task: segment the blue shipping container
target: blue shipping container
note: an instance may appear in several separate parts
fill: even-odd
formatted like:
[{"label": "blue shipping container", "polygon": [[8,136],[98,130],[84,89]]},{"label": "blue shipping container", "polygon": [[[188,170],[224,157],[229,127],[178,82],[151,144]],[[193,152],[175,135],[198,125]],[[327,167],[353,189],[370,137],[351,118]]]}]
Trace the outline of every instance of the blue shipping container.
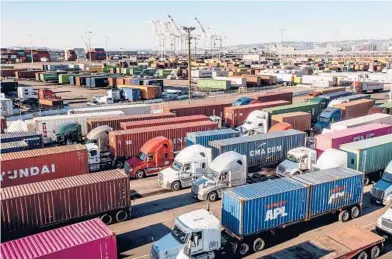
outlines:
[{"label": "blue shipping container", "polygon": [[69,76],[69,84],[71,85],[75,85],[75,76]]},{"label": "blue shipping container", "polygon": [[320,98],[322,98],[326,99],[330,101],[334,100],[338,98],[347,96],[352,95],[352,92],[345,91],[342,91],[338,92],[330,93],[318,96]]},{"label": "blue shipping container", "polygon": [[295,148],[304,146],[306,133],[296,130],[289,130],[287,131],[283,131],[251,136],[241,137],[208,142],[210,147],[211,145],[213,159],[224,152],[234,151],[247,156],[248,165],[249,167],[258,166],[262,166],[269,163],[274,163],[282,161],[286,158],[288,150]]},{"label": "blue shipping container", "polygon": [[292,177],[292,179],[304,184],[310,185],[310,203],[308,215],[308,218],[310,218],[339,209],[340,208],[347,207],[356,204],[361,204],[364,184],[364,174],[362,173],[348,168],[338,167],[319,171]]},{"label": "blue shipping container", "polygon": [[20,141],[24,141],[28,144],[29,148],[27,149],[34,149],[43,148],[43,143],[42,134],[39,133],[34,131],[29,131],[25,132],[13,132],[5,133],[0,135],[0,142],[2,143],[6,143]]},{"label": "blue shipping container", "polygon": [[187,146],[192,146],[190,145],[198,144],[202,145],[206,147],[209,147],[208,143],[211,141],[226,139],[237,137],[239,137],[239,132],[232,129],[218,129],[220,130],[215,130],[196,132],[187,133],[186,139],[187,143]]},{"label": "blue shipping container", "polygon": [[109,77],[89,77],[91,78],[86,78],[86,87],[92,87],[90,88],[97,87],[107,87],[109,83],[108,78]]},{"label": "blue shipping container", "polygon": [[138,88],[134,88],[129,87],[125,88],[122,88],[120,89],[121,93],[127,100],[134,101],[141,100],[141,90]]},{"label": "blue shipping container", "polygon": [[130,81],[131,85],[143,85],[143,80],[141,79],[131,79]]},{"label": "blue shipping container", "polygon": [[308,187],[304,184],[294,181],[289,178],[282,178],[280,179],[242,186],[227,190],[223,193],[222,206],[222,226],[239,236],[246,236],[255,234],[266,230],[273,229],[285,224],[305,220],[307,209]]},{"label": "blue shipping container", "polygon": [[28,150],[29,146],[28,145],[25,141],[15,141],[17,142],[0,143],[0,153],[3,154],[8,153],[21,151]]},{"label": "blue shipping container", "polygon": [[148,80],[144,80],[143,84],[146,85],[154,85],[163,87],[164,85],[164,81],[161,79],[150,79]]}]

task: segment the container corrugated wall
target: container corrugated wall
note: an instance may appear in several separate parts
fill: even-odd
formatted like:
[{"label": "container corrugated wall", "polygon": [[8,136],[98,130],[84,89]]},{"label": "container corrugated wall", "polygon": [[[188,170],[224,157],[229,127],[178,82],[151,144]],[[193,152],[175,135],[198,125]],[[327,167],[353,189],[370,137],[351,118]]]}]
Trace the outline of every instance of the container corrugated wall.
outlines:
[{"label": "container corrugated wall", "polygon": [[363,100],[358,100],[346,103],[345,103],[334,105],[335,108],[339,108],[342,112],[342,116],[343,120],[345,120],[355,118],[361,116],[367,115],[368,112],[370,108],[374,106],[375,102],[375,100],[371,99],[361,99]]},{"label": "container corrugated wall", "polygon": [[290,112],[292,113],[287,113],[276,115],[272,115],[271,119],[272,121],[272,125],[274,125],[278,123],[283,122],[291,124],[293,127],[293,129],[304,131],[306,131],[310,130],[311,126],[311,114],[306,112]]},{"label": "container corrugated wall", "polygon": [[89,173],[88,164],[88,155],[86,147],[83,145],[78,144],[76,145],[71,145],[47,148],[23,151],[4,154],[0,155],[2,177],[1,178],[1,186],[6,187],[43,181]]},{"label": "container corrugated wall", "polygon": [[[7,242],[1,244],[1,254],[3,259],[30,258],[61,259],[76,258],[98,258],[113,259],[117,258],[116,236],[100,219],[91,220],[55,229]],[[50,245],[47,244],[50,240]]]},{"label": "container corrugated wall", "polygon": [[364,177],[363,173],[347,168],[339,167],[337,168],[328,169],[292,177],[292,179],[299,182],[310,186],[310,202],[308,216],[306,217],[310,218],[342,208],[362,203],[362,198],[364,183]]},{"label": "container corrugated wall", "polygon": [[88,129],[88,131],[90,131],[98,126],[107,125],[113,129],[114,130],[119,130],[120,128],[120,123],[123,122],[137,121],[148,120],[156,119],[171,118],[175,117],[174,113],[167,112],[167,113],[148,114],[132,115],[127,115],[115,116],[92,119],[89,119],[87,123]]},{"label": "container corrugated wall", "polygon": [[369,173],[380,172],[384,170],[392,159],[392,134],[382,136],[373,138],[350,143],[346,144],[340,145],[340,150],[347,152],[348,158],[347,166],[352,169],[368,174]]},{"label": "container corrugated wall", "polygon": [[124,130],[129,129],[139,128],[146,127],[153,127],[163,125],[168,125],[185,123],[201,121],[207,121],[210,119],[206,116],[202,115],[192,115],[194,116],[189,116],[177,117],[160,119],[148,120],[139,121],[127,122],[121,122],[120,125],[120,129]]},{"label": "container corrugated wall", "polygon": [[[270,92],[259,94],[256,97],[258,101],[265,102],[279,101],[280,100],[289,101],[291,105],[293,97],[293,92],[279,91],[277,92]],[[261,74],[260,76],[262,76]]]},{"label": "container corrugated wall", "polygon": [[274,163],[282,161],[286,158],[288,150],[305,145],[305,139],[306,133],[295,130],[290,130],[286,131],[276,132],[252,136],[248,136],[229,139],[208,142],[212,149],[213,158],[214,158],[223,153],[229,151],[234,151],[247,156],[249,167],[258,166],[258,165],[262,166],[269,163]]},{"label": "container corrugated wall", "polygon": [[3,154],[7,153],[23,151],[28,149],[29,148],[28,144],[24,141],[15,141],[17,142],[0,143],[0,153]]},{"label": "container corrugated wall", "polygon": [[318,120],[317,119],[318,114],[319,116],[320,110],[322,108],[318,107],[321,105],[318,103],[309,101],[309,102],[293,104],[291,105],[280,106],[262,109],[267,112],[272,116],[272,115],[281,114],[292,112],[306,112],[310,113],[312,117],[312,121]]},{"label": "container corrugated wall", "polygon": [[28,184],[9,187],[0,189],[2,199],[1,210],[1,233],[7,233],[27,229],[32,229],[37,227],[86,216],[91,216],[130,206],[130,188],[128,175],[118,170],[111,170],[95,173],[69,177],[64,178]]},{"label": "container corrugated wall", "polygon": [[30,150],[31,149],[41,148],[43,147],[43,143],[42,134],[38,132],[34,131],[28,131],[24,132],[11,132],[5,133],[0,135],[0,141],[1,143],[5,143],[19,141],[25,141],[28,145]]},{"label": "container corrugated wall", "polygon": [[162,136],[171,139],[173,142],[173,150],[178,151],[186,147],[186,134],[189,132],[193,132],[217,129],[217,124],[210,121],[202,121],[198,122],[195,122],[171,125],[167,125],[145,128],[140,128],[129,130],[113,131],[109,133],[109,147],[112,155],[116,157],[125,157],[136,156],[139,152],[141,147],[149,140],[158,136]]},{"label": "container corrugated wall", "polygon": [[166,106],[164,109],[165,112],[170,112],[175,113],[178,117],[182,116],[197,115],[213,116],[214,115],[221,117],[222,117],[224,110],[225,107],[227,107],[231,106],[231,102],[212,103],[211,101],[211,103],[201,104],[185,104],[172,106],[168,108]]},{"label": "container corrugated wall", "polygon": [[232,129],[217,129],[219,130],[204,131],[187,133],[186,139],[187,143],[187,147],[188,146],[196,144],[202,145],[206,147],[209,147],[208,143],[211,141],[218,140],[226,139],[230,138],[239,137],[240,133],[239,132]]},{"label": "container corrugated wall", "polygon": [[294,181],[289,178],[282,178],[280,179],[236,187],[223,192],[221,221],[223,227],[240,236],[247,236],[275,228],[288,223],[305,220],[307,210],[308,187],[304,184]]},{"label": "container corrugated wall", "polygon": [[336,122],[331,124],[330,129],[333,130],[340,130],[355,127],[372,123],[380,123],[385,124],[392,125],[392,116],[387,114],[378,113],[374,113],[376,114],[373,114],[347,120]]}]

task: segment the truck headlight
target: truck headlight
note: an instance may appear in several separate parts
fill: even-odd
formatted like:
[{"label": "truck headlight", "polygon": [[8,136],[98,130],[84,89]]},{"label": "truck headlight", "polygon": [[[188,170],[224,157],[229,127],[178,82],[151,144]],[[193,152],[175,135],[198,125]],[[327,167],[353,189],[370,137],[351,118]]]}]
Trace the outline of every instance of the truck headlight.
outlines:
[{"label": "truck headlight", "polygon": [[387,193],[385,200],[387,201],[391,201],[392,199],[392,195],[390,192],[388,195]]}]

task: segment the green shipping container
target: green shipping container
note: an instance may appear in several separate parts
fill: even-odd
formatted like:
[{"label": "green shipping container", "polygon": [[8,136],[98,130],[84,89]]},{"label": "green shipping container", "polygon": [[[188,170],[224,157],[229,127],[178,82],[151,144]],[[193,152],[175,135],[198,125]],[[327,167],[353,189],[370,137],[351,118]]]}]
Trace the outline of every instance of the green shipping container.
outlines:
[{"label": "green shipping container", "polygon": [[70,76],[81,75],[79,74],[59,74],[58,77],[58,82],[61,84],[69,84],[69,78]]},{"label": "green shipping container", "polygon": [[41,73],[40,76],[40,81],[54,81],[58,80],[58,78],[57,73],[49,72],[44,72],[46,73]]},{"label": "green shipping container", "polygon": [[227,90],[231,88],[231,86],[230,81],[223,80],[205,79],[199,79],[197,83],[197,87],[201,90],[208,90],[212,89],[221,90]]},{"label": "green shipping container", "polygon": [[172,70],[164,69],[160,69],[159,71],[158,69],[158,73],[160,77],[166,77],[172,73]]},{"label": "green shipping container", "polygon": [[317,118],[321,112],[321,110],[320,103],[311,101],[311,102],[298,103],[289,105],[280,106],[267,108],[263,109],[263,111],[267,112],[271,115],[274,115],[287,113],[294,112],[307,112],[311,114],[312,116],[312,121],[317,121]]},{"label": "green shipping container", "polygon": [[[380,173],[386,168],[388,164],[392,159],[392,134],[382,136],[363,140],[340,145],[339,149],[345,152],[347,152],[348,156],[347,167],[368,174],[376,173]],[[377,179],[380,175],[378,174]]]}]

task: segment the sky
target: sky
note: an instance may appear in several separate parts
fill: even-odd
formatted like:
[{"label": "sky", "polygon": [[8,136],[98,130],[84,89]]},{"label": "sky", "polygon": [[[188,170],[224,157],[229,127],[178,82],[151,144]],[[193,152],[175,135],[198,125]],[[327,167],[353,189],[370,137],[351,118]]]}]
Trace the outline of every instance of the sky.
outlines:
[{"label": "sky", "polygon": [[215,1],[145,1],[141,2],[133,1],[89,1],[85,2],[77,1],[7,1],[1,0],[1,47],[18,46],[30,46],[31,39],[34,46],[43,46],[53,48],[69,48],[86,47],[82,38],[86,31],[92,31],[91,42],[92,47],[105,47],[105,36],[108,37],[107,44],[107,49],[111,50],[128,49],[151,49],[153,45],[152,20],[168,20],[167,15],[171,15],[179,26],[196,26],[195,34],[202,34],[194,18],[198,18],[205,28],[209,28],[212,33],[225,35],[224,45],[246,44],[279,41],[281,33],[278,29],[284,29],[283,40],[325,41],[376,38],[374,39],[392,38],[392,2],[329,1],[325,2],[318,1],[308,2],[282,1],[269,2],[265,1]]}]

